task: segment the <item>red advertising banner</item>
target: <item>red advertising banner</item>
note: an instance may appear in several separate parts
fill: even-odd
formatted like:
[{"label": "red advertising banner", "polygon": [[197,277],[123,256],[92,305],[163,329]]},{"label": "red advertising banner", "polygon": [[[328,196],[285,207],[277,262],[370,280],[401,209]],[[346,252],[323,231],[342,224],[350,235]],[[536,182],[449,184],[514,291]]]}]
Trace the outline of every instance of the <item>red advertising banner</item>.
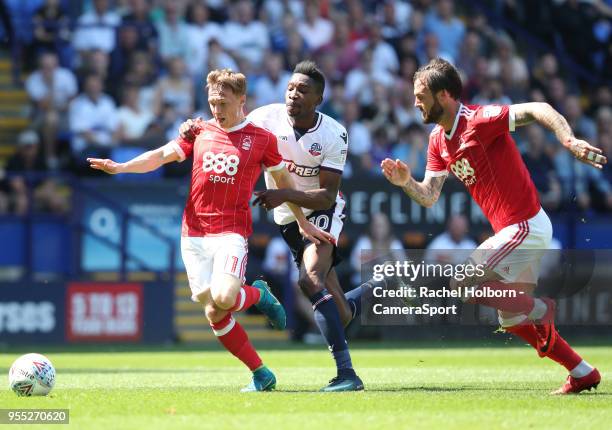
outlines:
[{"label": "red advertising banner", "polygon": [[90,341],[140,341],[142,336],[143,316],[143,291],[142,284],[134,283],[100,283],[78,282],[69,284],[66,299],[66,337],[69,342]]}]

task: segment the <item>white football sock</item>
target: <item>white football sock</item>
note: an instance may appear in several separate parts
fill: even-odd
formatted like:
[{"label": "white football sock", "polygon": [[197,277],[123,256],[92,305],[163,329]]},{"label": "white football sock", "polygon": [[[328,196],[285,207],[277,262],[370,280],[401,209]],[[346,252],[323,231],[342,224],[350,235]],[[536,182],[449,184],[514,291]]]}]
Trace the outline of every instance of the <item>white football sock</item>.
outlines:
[{"label": "white football sock", "polygon": [[534,298],[534,306],[532,310],[528,315],[529,319],[533,321],[541,319],[545,314],[547,310],[547,306],[545,302],[542,300],[538,298]]},{"label": "white football sock", "polygon": [[575,368],[570,371],[570,375],[575,378],[581,378],[587,375],[594,369],[589,363],[584,360],[582,360]]},{"label": "white football sock", "polygon": [[502,328],[506,328],[515,326],[520,324],[525,321],[528,317],[526,315],[522,314],[521,315],[517,315],[509,318],[504,318],[500,315],[498,316],[498,320]]}]

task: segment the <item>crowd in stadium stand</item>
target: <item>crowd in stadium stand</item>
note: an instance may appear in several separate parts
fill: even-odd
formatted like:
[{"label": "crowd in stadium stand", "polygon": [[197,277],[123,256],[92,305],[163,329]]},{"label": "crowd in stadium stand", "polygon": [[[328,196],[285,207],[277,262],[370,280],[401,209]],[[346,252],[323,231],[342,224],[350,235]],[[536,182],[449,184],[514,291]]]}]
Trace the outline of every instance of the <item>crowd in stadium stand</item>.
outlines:
[{"label": "crowd in stadium stand", "polygon": [[[3,0],[11,12],[31,21],[30,35],[22,36],[23,81],[31,102],[32,128],[17,141],[19,148],[8,165],[27,170],[71,171],[84,176],[96,174],[85,166],[87,156],[121,158],[123,150],[155,148],[175,136],[181,121],[194,116],[210,117],[203,88],[206,72],[219,67],[243,71],[248,78],[248,110],[267,103],[283,102],[285,86],[296,63],[307,58],[315,59],[328,78],[321,111],[341,121],[349,131],[350,151],[346,175],[380,175],[379,161],[387,157],[400,158],[409,164],[417,178],[424,174],[429,127],[422,124],[420,112],[414,108],[412,77],[417,68],[438,55],[460,67],[464,81],[463,103],[518,103],[528,101],[546,101],[566,116],[576,134],[612,155],[612,33],[610,1],[549,0],[536,2],[501,0],[454,2],[450,0],[385,0],[310,1],[288,0],[239,1],[209,0],[95,0],[76,2],[57,0]],[[515,136],[547,210],[556,212],[574,201],[581,210],[612,211],[612,168],[590,169],[576,161],[543,129],[535,125],[524,128]],[[21,213],[19,185],[0,184],[0,210]],[[166,168],[165,176],[184,175],[189,167]],[[46,201],[44,206],[61,212],[65,201]]]}]

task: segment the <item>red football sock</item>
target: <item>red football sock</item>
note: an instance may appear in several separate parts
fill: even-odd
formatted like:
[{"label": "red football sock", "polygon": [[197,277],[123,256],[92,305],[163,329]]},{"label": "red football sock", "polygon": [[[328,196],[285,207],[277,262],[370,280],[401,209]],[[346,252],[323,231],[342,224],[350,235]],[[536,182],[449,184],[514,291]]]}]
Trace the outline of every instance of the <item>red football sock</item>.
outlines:
[{"label": "red football sock", "polygon": [[516,297],[472,297],[466,302],[474,304],[478,304],[492,307],[496,309],[512,313],[529,315],[534,306],[534,298],[527,294],[519,292],[509,284],[505,284],[498,281],[493,281],[482,284],[479,289],[486,287],[491,291],[517,291]]},{"label": "red football sock", "polygon": [[237,297],[234,306],[228,311],[230,312],[245,311],[260,300],[260,290],[254,287],[247,285],[243,285]]},{"label": "red football sock", "polygon": [[537,339],[535,326],[532,322],[527,324],[520,324],[513,326],[503,328],[508,332],[519,337],[529,343],[533,348],[537,350]]},{"label": "red football sock", "polygon": [[582,359],[561,336],[557,332],[557,338],[553,347],[551,351],[549,352],[548,357],[565,367],[569,371],[573,370],[580,362],[581,364]]},{"label": "red football sock", "polygon": [[245,331],[239,323],[237,323],[229,312],[220,322],[210,324],[214,333],[225,348],[244,363],[252,372],[262,365],[262,361],[249,340]]}]

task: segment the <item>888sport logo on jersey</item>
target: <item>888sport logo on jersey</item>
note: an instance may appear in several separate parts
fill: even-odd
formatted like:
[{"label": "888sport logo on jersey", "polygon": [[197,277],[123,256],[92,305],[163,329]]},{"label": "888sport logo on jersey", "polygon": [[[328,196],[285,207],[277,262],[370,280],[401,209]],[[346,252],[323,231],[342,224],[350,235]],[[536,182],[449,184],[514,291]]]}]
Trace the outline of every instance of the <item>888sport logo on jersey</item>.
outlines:
[{"label": "888sport logo on jersey", "polygon": [[209,176],[209,181],[215,183],[223,183],[234,184],[235,180],[234,176],[238,173],[238,169],[240,161],[240,158],[234,154],[216,153],[209,151],[204,153],[202,168],[205,173],[214,173]]},{"label": "888sport logo on jersey", "polygon": [[459,180],[461,180],[466,186],[470,186],[476,183],[476,179],[475,172],[470,164],[468,159],[464,157],[465,158],[458,159],[455,163],[451,164],[451,170]]}]

